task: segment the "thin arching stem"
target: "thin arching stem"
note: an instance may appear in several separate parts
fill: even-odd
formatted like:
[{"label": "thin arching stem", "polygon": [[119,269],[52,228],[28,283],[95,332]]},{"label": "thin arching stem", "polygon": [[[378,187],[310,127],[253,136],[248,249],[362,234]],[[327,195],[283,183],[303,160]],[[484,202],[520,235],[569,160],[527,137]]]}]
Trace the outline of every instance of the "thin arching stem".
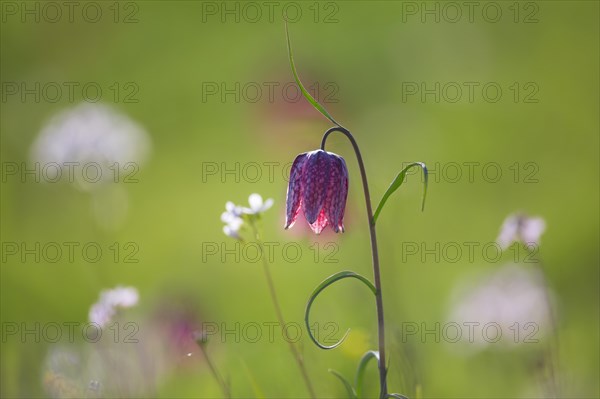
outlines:
[{"label": "thin arching stem", "polygon": [[274,283],[264,249],[263,243],[259,233],[259,230],[254,220],[250,218],[250,222],[255,238],[256,242],[259,246],[263,263],[263,268],[270,294],[275,310],[276,316],[284,334],[284,338],[288,343],[291,351],[297,363],[303,379],[311,398],[315,399],[316,395],[308,374],[302,355],[298,350],[295,344],[289,337],[287,333],[286,325],[276,291]]},{"label": "thin arching stem", "polygon": [[359,148],[352,134],[346,129],[338,125],[327,130],[322,138],[321,149],[324,150],[326,141],[330,134],[337,131],[345,135],[351,143],[354,149],[357,158],[362,180],[367,212],[372,254],[372,260],[375,286],[377,291],[376,294],[376,300],[378,327],[379,366],[380,386],[380,397],[385,398],[387,394],[386,374],[385,337],[385,331],[384,314],[382,294],[379,261],[378,251],[375,226],[373,222],[373,215],[366,172]]}]

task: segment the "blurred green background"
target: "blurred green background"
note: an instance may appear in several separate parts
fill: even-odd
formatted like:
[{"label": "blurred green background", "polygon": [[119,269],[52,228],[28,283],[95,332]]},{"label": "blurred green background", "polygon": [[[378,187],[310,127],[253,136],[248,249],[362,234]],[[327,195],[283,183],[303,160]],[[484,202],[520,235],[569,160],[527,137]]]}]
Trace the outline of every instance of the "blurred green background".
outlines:
[{"label": "blurred green background", "polygon": [[[463,256],[456,262],[403,254],[403,243],[412,242],[432,248],[438,243],[494,242],[505,217],[517,210],[545,218],[547,226],[538,254],[557,302],[560,396],[572,398],[599,397],[599,351],[598,186],[599,162],[599,3],[588,1],[478,2],[471,17],[459,2],[460,18],[443,2],[252,2],[143,1],[139,2],[97,2],[84,18],[85,2],[77,3],[71,22],[64,5],[57,23],[54,11],[37,2],[2,2],[1,51],[2,110],[0,119],[3,172],[1,199],[1,303],[2,337],[0,385],[2,397],[49,397],[48,352],[59,344],[78,350],[83,343],[54,343],[7,333],[6,326],[87,321],[88,310],[102,290],[123,284],[139,289],[140,304],[122,314],[124,319],[145,320],[172,303],[184,303],[196,322],[232,326],[276,321],[260,262],[206,254],[207,242],[234,248],[236,242],[223,234],[220,216],[228,199],[244,206],[253,191],[276,201],[261,221],[265,240],[278,244],[271,266],[286,320],[302,325],[306,298],[322,279],[346,268],[371,277],[369,239],[358,169],[350,145],[340,136],[331,136],[327,149],[344,156],[349,167],[350,185],[344,234],[312,235],[301,219],[290,231],[283,231],[287,166],[298,153],[316,149],[329,123],[303,101],[294,101],[281,13],[287,9],[298,71],[306,86],[313,86],[331,114],[354,133],[363,153],[375,204],[405,162],[424,161],[432,171],[425,213],[418,212],[422,186],[416,174],[389,200],[378,225],[390,362],[390,390],[414,397],[417,383],[424,397],[464,398],[533,397],[543,396],[530,356],[545,343],[503,350],[494,348],[466,356],[460,346],[417,336],[401,342],[402,323],[445,323],[454,286],[474,271],[498,269],[513,258],[508,254],[491,263],[477,250],[473,261]],[[65,182],[45,184],[5,174],[8,163],[30,162],[31,145],[50,117],[85,100],[78,88],[72,100],[64,92],[56,102],[10,93],[14,82],[32,87],[49,82],[95,82],[104,90],[100,102],[130,117],[148,132],[153,152],[141,167],[135,184],[117,183],[129,201],[125,219],[114,228],[104,229],[89,209],[92,195]],[[303,330],[300,345],[319,397],[344,397],[344,389],[327,370],[332,367],[350,379],[364,350],[377,348],[374,301],[360,284],[347,280],[325,292],[316,303],[312,318],[322,326],[329,321],[339,325],[336,337],[352,327],[349,341],[331,352],[316,348]],[[235,397],[306,397],[306,391],[282,336],[254,343],[216,334],[206,347],[217,368],[230,382]],[[198,349],[190,345],[191,361],[181,360],[160,377],[140,376],[152,390],[144,395],[164,397],[218,397],[222,395]],[[106,251],[98,263],[85,262],[81,256],[52,263],[6,255],[4,243],[97,242]],[[114,262],[109,245],[135,242],[139,263]],[[300,261],[292,262],[281,253],[284,244],[300,247]],[[494,183],[481,167],[495,161],[503,175]],[[434,88],[440,82],[439,97],[407,93],[407,88]],[[481,88],[491,82],[503,92],[494,103]],[[138,88],[133,103],[125,101],[127,82]],[[376,370],[368,371],[370,395],[376,395]],[[462,164],[462,177],[453,182],[453,172],[444,165]],[[479,162],[471,181],[464,162]],[[464,82],[476,82],[471,102]],[[21,14],[24,6],[39,11],[39,23],[35,14]],[[97,7],[102,13],[97,22],[88,21]],[[116,100],[110,87],[116,83],[122,89]],[[261,175],[254,180],[253,163],[261,165]],[[334,247],[336,263],[324,261]],[[239,174],[221,174],[239,164]],[[456,85],[464,90],[454,103]],[[264,163],[273,163],[273,179]],[[255,102],[255,87],[263,90]]]}]

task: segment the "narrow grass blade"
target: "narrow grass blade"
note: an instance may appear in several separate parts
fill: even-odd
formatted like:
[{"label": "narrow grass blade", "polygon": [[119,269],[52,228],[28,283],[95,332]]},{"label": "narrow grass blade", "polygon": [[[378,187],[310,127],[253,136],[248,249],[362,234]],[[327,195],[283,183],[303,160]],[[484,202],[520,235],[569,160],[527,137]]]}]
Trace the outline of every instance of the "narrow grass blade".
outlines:
[{"label": "narrow grass blade", "polygon": [[379,365],[379,351],[369,351],[364,354],[359,363],[356,374],[355,378],[356,394],[359,399],[362,395],[363,383],[363,379],[366,368],[368,364],[371,359],[375,359]]},{"label": "narrow grass blade", "polygon": [[342,383],[346,389],[350,399],[357,399],[357,397],[356,393],[351,385],[341,374],[334,370],[333,369],[329,369],[328,371],[339,379]]}]

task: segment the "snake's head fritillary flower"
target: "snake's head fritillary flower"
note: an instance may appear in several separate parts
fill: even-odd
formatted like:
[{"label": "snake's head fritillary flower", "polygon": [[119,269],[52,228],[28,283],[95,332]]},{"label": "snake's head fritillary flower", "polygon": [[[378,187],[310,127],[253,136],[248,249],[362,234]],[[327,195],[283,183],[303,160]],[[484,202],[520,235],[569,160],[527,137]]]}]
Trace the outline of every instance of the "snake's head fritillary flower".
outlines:
[{"label": "snake's head fritillary flower", "polygon": [[291,169],[287,195],[287,207],[285,228],[287,229],[293,226],[301,208],[305,217],[311,228],[318,235],[329,223],[335,232],[344,231],[343,220],[348,190],[348,173],[345,161],[342,157],[336,154],[322,150],[317,150],[301,154],[296,157]]}]

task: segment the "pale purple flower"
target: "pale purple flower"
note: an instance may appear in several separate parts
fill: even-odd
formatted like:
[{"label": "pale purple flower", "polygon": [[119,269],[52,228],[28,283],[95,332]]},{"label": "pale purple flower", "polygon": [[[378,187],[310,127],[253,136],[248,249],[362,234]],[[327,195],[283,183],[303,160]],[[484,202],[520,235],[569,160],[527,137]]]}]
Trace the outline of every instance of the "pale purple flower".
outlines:
[{"label": "pale purple flower", "polygon": [[[551,325],[551,293],[547,293],[543,277],[538,270],[513,264],[509,264],[498,269],[467,279],[457,286],[454,291],[448,322],[456,323],[466,331],[469,324],[476,326],[472,335],[465,334],[460,338],[475,345],[474,349],[480,349],[487,346],[495,340],[488,337],[487,332],[495,336],[499,329],[500,334],[497,338],[499,343],[511,345],[532,342],[546,335]],[[490,325],[490,331],[483,330]]]},{"label": "pale purple flower", "polygon": [[505,220],[501,228],[501,231],[497,239],[498,244],[504,249],[508,248],[513,242],[520,242],[526,244],[530,243],[535,244],[539,244],[541,235],[544,233],[546,226],[544,219],[540,217],[531,217],[521,214],[514,214],[508,216]]},{"label": "pale purple flower", "polygon": [[127,176],[133,171],[132,167],[139,167],[148,157],[151,147],[150,137],[144,128],[124,114],[107,105],[96,103],[83,103],[57,114],[45,125],[33,144],[31,150],[31,159],[42,164],[56,163],[64,168],[63,176],[67,176],[67,164],[72,162],[75,181],[81,189],[89,191],[102,185],[91,183],[84,178],[85,168],[91,164],[96,164],[100,169],[100,182],[112,182],[116,176]]},{"label": "pale purple flower", "polygon": [[316,150],[298,155],[292,165],[287,194],[287,207],[285,229],[292,227],[301,208],[312,230],[318,235],[329,223],[335,232],[344,231],[343,220],[348,190],[348,171],[344,160],[341,156],[322,150]]},{"label": "pale purple flower", "polygon": [[133,287],[123,287],[119,286],[113,289],[102,291],[98,301],[91,306],[89,313],[89,321],[95,323],[102,327],[108,324],[116,314],[118,308],[128,308],[136,305],[139,299],[139,295],[137,289]]}]

